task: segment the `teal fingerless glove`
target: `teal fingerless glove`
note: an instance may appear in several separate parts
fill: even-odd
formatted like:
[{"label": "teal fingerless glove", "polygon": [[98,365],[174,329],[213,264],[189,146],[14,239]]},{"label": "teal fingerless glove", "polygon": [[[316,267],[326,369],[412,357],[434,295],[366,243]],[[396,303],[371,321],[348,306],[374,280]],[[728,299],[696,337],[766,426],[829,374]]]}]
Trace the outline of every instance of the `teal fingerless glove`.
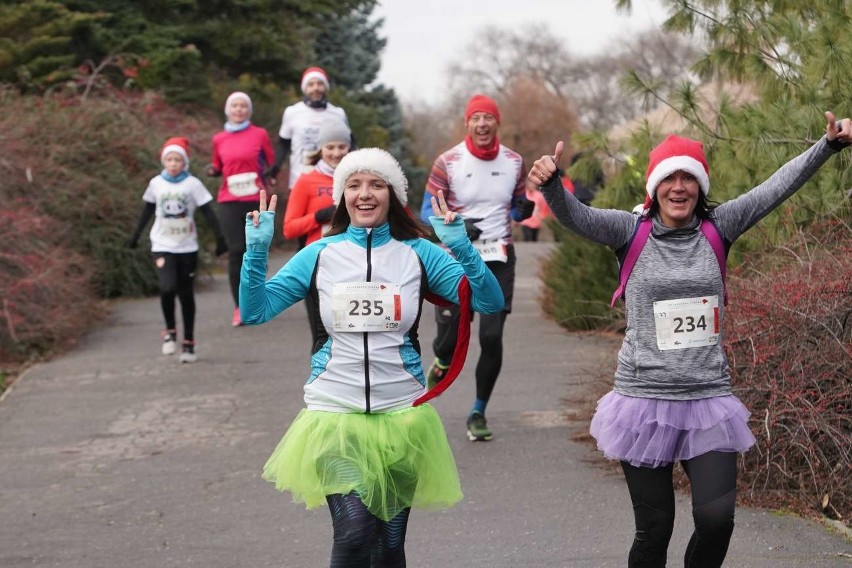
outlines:
[{"label": "teal fingerless glove", "polygon": [[444,217],[436,216],[430,216],[429,220],[438,239],[451,248],[453,244],[459,241],[469,242],[469,240],[464,220],[461,216],[457,216],[455,220],[448,224],[444,224]]},{"label": "teal fingerless glove", "polygon": [[247,250],[267,252],[273,237],[274,231],[274,219],[275,215],[274,211],[266,211],[260,213],[258,227],[254,226],[252,217],[250,215],[246,217],[246,225],[245,229],[246,237],[246,246]]}]

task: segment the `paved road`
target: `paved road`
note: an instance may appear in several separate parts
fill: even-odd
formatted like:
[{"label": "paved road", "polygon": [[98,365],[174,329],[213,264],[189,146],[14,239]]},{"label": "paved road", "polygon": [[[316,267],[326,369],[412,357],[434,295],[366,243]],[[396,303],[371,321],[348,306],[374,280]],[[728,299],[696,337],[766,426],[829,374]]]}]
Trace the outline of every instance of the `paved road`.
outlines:
[{"label": "paved road", "polygon": [[[0,565],[74,568],[221,567],[313,567],[327,565],[331,532],[327,510],[306,511],[258,477],[263,463],[303,404],[301,388],[308,360],[308,331],[305,313],[300,305],[261,327],[231,329],[227,281],[215,276],[198,291],[199,363],[184,366],[158,354],[161,319],[156,298],[116,302],[110,318],[68,355],[33,368],[18,381],[0,405]],[[571,401],[599,372],[611,372],[614,345],[607,339],[568,334],[542,318],[536,300],[538,257],[546,251],[546,244],[520,243],[515,311],[508,320],[503,372],[488,413],[496,438],[492,443],[467,442],[463,422],[473,396],[472,364],[436,405],[445,422],[459,467],[465,498],[454,510],[412,513],[407,546],[410,567],[562,567],[595,568],[624,566],[632,532],[632,514],[624,482],[586,446],[572,441],[575,430],[564,418],[573,411]],[[783,515],[740,508],[727,566],[741,568],[774,568],[851,566],[852,543],[818,525]],[[688,498],[680,495],[669,566],[679,566],[691,526]],[[427,348],[435,326],[428,315],[422,319],[424,344]]]}]

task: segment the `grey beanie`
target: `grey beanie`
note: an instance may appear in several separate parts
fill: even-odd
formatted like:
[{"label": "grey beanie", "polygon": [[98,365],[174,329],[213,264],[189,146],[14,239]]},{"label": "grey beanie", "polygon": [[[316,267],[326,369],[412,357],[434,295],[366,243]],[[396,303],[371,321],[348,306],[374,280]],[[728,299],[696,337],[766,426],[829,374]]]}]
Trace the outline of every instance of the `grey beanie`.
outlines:
[{"label": "grey beanie", "polygon": [[348,144],[351,143],[351,131],[347,124],[335,117],[326,117],[321,124],[319,131],[317,142],[319,148],[330,142],[339,142],[344,141]]}]

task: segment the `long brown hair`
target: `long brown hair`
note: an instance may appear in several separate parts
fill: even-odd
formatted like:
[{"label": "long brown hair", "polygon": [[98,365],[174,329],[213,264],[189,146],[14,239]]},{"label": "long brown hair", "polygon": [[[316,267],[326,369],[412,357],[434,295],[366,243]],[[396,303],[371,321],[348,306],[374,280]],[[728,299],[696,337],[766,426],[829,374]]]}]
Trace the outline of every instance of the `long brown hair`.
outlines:
[{"label": "long brown hair", "polygon": [[[423,224],[415,218],[410,209],[399,201],[392,186],[388,184],[389,198],[388,222],[392,238],[399,240],[405,240],[426,237],[428,233]],[[323,236],[331,236],[344,233],[352,222],[345,204],[345,196],[341,196],[341,201],[338,205],[330,222],[332,227]]]}]

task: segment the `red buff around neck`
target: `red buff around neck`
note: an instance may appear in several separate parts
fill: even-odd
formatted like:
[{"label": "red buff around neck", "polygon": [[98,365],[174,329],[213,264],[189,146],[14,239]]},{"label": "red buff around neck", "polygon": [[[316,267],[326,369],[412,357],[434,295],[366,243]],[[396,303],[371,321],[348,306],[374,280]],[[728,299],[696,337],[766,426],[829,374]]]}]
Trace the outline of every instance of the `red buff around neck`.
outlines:
[{"label": "red buff around neck", "polygon": [[498,137],[495,135],[492,145],[487,148],[480,148],[475,145],[470,135],[466,135],[465,140],[466,146],[470,153],[474,155],[476,158],[489,161],[494,159],[498,156],[500,143]]}]

